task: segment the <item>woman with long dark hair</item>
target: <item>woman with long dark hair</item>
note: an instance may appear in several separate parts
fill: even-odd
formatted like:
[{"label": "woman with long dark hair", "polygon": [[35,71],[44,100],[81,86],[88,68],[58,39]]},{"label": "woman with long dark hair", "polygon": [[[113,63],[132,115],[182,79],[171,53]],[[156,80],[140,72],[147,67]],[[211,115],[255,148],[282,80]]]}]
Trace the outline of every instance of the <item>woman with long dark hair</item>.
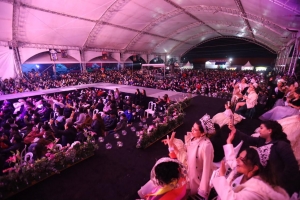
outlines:
[{"label": "woman with long dark hair", "polygon": [[298,115],[294,115],[290,117],[285,118],[277,121],[282,126],[283,130],[287,135],[288,140],[289,140],[297,161],[298,162],[299,170],[300,168],[300,127],[300,112]]},{"label": "woman with long dark hair", "polygon": [[259,137],[257,138],[249,136],[241,132],[236,130],[235,127],[230,124],[229,127],[232,133],[236,133],[235,137],[239,140],[243,140],[246,144],[246,145],[251,146],[262,147],[271,144],[273,145],[270,149],[270,161],[274,166],[274,171],[278,174],[279,180],[279,186],[283,187],[291,196],[295,192],[299,192],[299,175],[298,164],[290,144],[290,142],[287,138],[287,135],[283,132],[282,127],[277,121],[266,121],[261,123],[259,131]]},{"label": "woman with long dark hair", "polygon": [[120,92],[118,88],[116,88],[114,94],[115,101],[116,99],[117,101],[120,97]]},{"label": "woman with long dark hair", "polygon": [[135,93],[134,96],[134,101],[136,105],[140,105],[140,101],[141,93],[139,89],[137,88]]},{"label": "woman with long dark hair", "polygon": [[147,96],[146,91],[147,90],[143,89],[140,96],[140,105],[143,109],[147,108],[147,103],[149,103],[145,101],[147,101]]},{"label": "woman with long dark hair", "polygon": [[[219,171],[219,176],[214,178],[213,178],[212,182],[215,189],[218,194],[218,199],[225,200],[232,200],[245,199],[258,200],[275,199],[288,200],[289,196],[284,189],[278,186],[277,174],[273,172],[271,164],[267,164],[269,163],[270,150],[273,144],[269,144],[265,146],[257,148],[247,148],[239,154],[238,158],[235,158],[235,154],[233,146],[232,141],[236,132],[232,131],[229,135],[227,139],[227,143],[224,147],[225,155],[225,161],[222,162]],[[227,179],[225,177],[226,171],[225,162],[227,163],[232,170]]]}]

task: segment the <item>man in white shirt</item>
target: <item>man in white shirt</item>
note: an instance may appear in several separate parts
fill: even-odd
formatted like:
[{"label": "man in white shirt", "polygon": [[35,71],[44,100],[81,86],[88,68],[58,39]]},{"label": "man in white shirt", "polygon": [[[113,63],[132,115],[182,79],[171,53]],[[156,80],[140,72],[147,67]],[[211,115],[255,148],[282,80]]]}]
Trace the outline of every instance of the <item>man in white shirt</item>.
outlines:
[{"label": "man in white shirt", "polygon": [[[246,101],[244,105],[238,108],[235,112],[240,115],[244,117],[248,109],[253,109],[257,103],[258,96],[255,90],[255,89],[257,86],[257,84],[250,84],[249,87],[248,91],[248,95],[243,97]],[[242,103],[241,101],[240,103]]]}]

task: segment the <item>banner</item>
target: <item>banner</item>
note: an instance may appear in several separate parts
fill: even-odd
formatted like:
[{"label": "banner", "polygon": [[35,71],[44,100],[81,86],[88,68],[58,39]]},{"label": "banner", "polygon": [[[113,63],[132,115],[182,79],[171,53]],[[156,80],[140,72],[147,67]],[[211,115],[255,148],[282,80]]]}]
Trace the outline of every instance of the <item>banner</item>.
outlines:
[{"label": "banner", "polygon": [[60,74],[73,73],[79,73],[81,72],[81,68],[80,63],[67,63],[69,64],[65,63],[58,63],[60,64],[55,64],[56,68],[56,72],[58,76]]}]

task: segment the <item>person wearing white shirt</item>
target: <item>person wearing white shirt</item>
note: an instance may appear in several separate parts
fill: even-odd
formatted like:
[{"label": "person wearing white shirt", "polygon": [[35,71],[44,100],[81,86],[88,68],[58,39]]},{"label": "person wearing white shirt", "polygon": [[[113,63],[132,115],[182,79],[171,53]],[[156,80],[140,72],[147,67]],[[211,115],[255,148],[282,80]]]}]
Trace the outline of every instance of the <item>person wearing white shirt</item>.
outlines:
[{"label": "person wearing white shirt", "polygon": [[248,95],[246,95],[243,97],[246,101],[245,102],[241,102],[237,103],[235,111],[238,114],[243,115],[247,110],[248,109],[254,108],[257,103],[258,97],[257,93],[256,93],[255,89],[257,85],[258,84],[250,84],[248,91]]},{"label": "person wearing white shirt", "polygon": [[228,144],[224,145],[225,159],[228,166],[229,165],[232,170],[231,174],[241,174],[238,176],[233,176],[229,175],[229,178],[225,178],[226,169],[225,165],[225,161],[222,161],[218,176],[213,179],[212,183],[218,195],[218,200],[238,200],[242,199],[261,200],[272,200],[276,199],[285,200],[291,199],[290,198],[286,191],[282,188],[277,185],[276,178],[277,178],[276,174],[272,174],[270,169],[266,169],[269,158],[270,152],[272,144],[266,145],[262,147],[258,148],[248,148],[240,153],[238,158],[235,157],[234,149],[232,143],[235,133],[233,130],[229,135],[227,139],[227,143]]}]

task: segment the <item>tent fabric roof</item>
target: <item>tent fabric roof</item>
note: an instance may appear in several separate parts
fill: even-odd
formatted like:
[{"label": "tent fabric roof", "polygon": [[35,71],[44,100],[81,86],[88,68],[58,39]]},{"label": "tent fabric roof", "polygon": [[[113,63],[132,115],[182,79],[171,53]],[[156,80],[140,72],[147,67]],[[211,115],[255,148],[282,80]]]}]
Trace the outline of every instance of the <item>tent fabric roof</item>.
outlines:
[{"label": "tent fabric roof", "polygon": [[272,51],[278,51],[295,37],[295,30],[300,30],[300,5],[298,0],[213,0],[133,0],[79,0],[75,1],[71,0],[0,0],[0,22],[1,26],[0,37],[0,43],[11,41],[15,45],[47,48],[76,49],[82,48],[87,49],[103,49],[103,51],[120,52],[130,52],[150,54],[162,54],[181,55],[198,44],[216,38],[232,37],[244,39],[261,45]]},{"label": "tent fabric roof", "polygon": [[248,61],[243,67],[253,67],[253,65],[250,65],[252,64]]}]

